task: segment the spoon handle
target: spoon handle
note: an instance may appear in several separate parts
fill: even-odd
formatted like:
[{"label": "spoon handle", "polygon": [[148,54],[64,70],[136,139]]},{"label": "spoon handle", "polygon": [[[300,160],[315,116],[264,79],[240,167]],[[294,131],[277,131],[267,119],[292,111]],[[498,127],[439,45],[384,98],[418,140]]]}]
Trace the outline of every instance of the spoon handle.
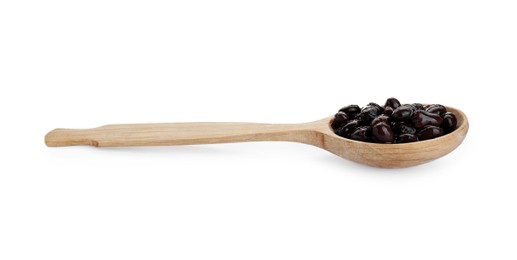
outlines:
[{"label": "spoon handle", "polygon": [[289,141],[306,143],[311,141],[311,124],[269,124],[247,123],[161,123],[157,124],[129,124],[107,125],[96,128],[86,129],[54,129],[45,136],[45,141],[46,145],[52,147],[78,145],[89,145],[99,147],[136,146],[190,145],[191,144],[204,144],[238,142],[261,141]]}]

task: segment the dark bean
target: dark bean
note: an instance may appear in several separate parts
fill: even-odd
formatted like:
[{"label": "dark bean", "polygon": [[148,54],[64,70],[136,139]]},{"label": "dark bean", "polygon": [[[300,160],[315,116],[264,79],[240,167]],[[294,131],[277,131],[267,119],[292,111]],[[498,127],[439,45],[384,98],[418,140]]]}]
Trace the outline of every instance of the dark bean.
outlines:
[{"label": "dark bean", "polygon": [[357,127],[350,135],[350,138],[359,141],[368,141],[372,138],[370,138],[371,134],[371,127],[369,126],[359,126],[361,127]]},{"label": "dark bean", "polygon": [[390,116],[391,116],[394,110],[391,106],[388,106],[384,108],[384,114]]},{"label": "dark bean", "polygon": [[451,112],[446,112],[443,116],[443,121],[441,126],[445,131],[446,133],[451,132],[456,129],[457,123],[457,119],[455,115]]},{"label": "dark bean", "polygon": [[419,103],[414,103],[409,106],[412,106],[416,111],[421,110],[425,110],[423,105]]},{"label": "dark bean", "polygon": [[331,126],[332,126],[333,129],[337,129],[347,123],[349,119],[347,115],[343,112],[339,111],[341,112],[336,113],[334,117],[334,119]]},{"label": "dark bean", "polygon": [[384,122],[389,124],[390,120],[390,117],[386,115],[382,114],[373,119],[370,125],[373,126],[377,124],[377,123]]},{"label": "dark bean", "polygon": [[447,112],[446,107],[438,104],[426,105],[425,106],[419,103],[402,104],[395,98],[388,98],[383,108],[376,103],[372,102],[361,108],[356,105],[351,105],[341,108],[332,120],[331,125],[332,130],[338,135],[343,137],[361,141],[384,143],[406,143],[435,138],[453,131],[457,128],[458,123],[456,117],[453,113]]},{"label": "dark bean", "polygon": [[416,128],[422,128],[429,125],[439,127],[442,123],[443,119],[437,114],[431,113],[423,110],[419,110],[413,115],[412,120],[413,123]]},{"label": "dark bean", "polygon": [[414,109],[406,104],[395,109],[392,114],[392,118],[399,121],[407,120],[411,118],[414,112]]},{"label": "dark bean", "polygon": [[397,137],[395,143],[406,143],[418,141],[418,139],[416,135],[414,134],[402,134]]},{"label": "dark bean", "polygon": [[392,97],[393,98],[389,98],[386,100],[385,107],[392,107],[394,109],[398,108],[401,104],[397,99]]},{"label": "dark bean", "polygon": [[382,143],[391,143],[393,140],[393,134],[392,130],[389,125],[385,122],[381,122],[379,123],[378,123],[372,127],[372,134],[375,138],[378,141]]},{"label": "dark bean", "polygon": [[379,112],[379,114],[382,114],[384,109],[381,106],[376,103],[372,102],[371,102],[366,106],[375,107]]},{"label": "dark bean", "polygon": [[348,137],[359,125],[359,121],[357,120],[351,120],[346,124],[336,130],[336,134],[343,137]]},{"label": "dark bean", "polygon": [[442,105],[436,104],[432,104],[426,108],[426,111],[432,113],[437,114],[441,116],[442,116],[447,112],[446,108]]},{"label": "dark bean", "polygon": [[410,134],[416,134],[416,129],[413,127],[408,124],[410,123],[400,122],[395,122],[392,124],[392,128],[393,132],[397,135]]},{"label": "dark bean", "polygon": [[442,128],[435,126],[428,126],[419,131],[417,135],[419,140],[426,140],[435,138],[443,135],[443,133],[444,133]]},{"label": "dark bean", "polygon": [[380,114],[380,112],[378,109],[378,108],[371,106],[367,106],[363,108],[357,117],[360,121],[364,122],[365,125],[369,124],[372,120]]},{"label": "dark bean", "polygon": [[344,107],[339,110],[340,112],[344,112],[350,119],[354,118],[356,115],[360,113],[361,109],[358,105],[349,105]]}]

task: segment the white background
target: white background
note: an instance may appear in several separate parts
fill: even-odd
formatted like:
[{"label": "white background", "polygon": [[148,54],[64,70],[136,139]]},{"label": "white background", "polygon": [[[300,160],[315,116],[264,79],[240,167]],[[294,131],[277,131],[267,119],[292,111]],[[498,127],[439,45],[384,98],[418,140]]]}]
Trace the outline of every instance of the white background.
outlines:
[{"label": "white background", "polygon": [[[515,100],[509,92],[517,86],[517,9],[514,1],[90,1],[6,1],[0,1],[0,89],[1,140],[0,179],[0,259],[422,259],[517,259],[517,179],[515,163]],[[42,141],[46,132],[56,127],[85,128],[111,123],[221,121],[291,123],[311,121],[331,115],[343,105],[382,102],[393,95],[403,102],[440,103],[460,108],[468,115],[472,127],[464,143],[453,153],[435,162],[407,169],[387,170],[358,165],[311,146],[291,143],[251,143],[176,147],[99,149],[88,147],[47,148]]]}]

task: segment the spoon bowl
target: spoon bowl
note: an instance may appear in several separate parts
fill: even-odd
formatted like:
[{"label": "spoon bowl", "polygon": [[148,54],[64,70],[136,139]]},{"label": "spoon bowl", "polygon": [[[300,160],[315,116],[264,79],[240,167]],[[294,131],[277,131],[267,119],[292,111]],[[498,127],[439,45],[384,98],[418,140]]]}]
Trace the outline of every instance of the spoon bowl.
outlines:
[{"label": "spoon bowl", "polygon": [[434,139],[409,143],[397,144],[382,144],[357,141],[341,137],[333,133],[329,124],[328,128],[329,132],[325,131],[325,144],[323,148],[339,156],[359,163],[384,168],[400,168],[414,166],[432,161],[441,157],[451,152],[461,144],[467,134],[469,126],[467,116],[461,111],[451,107],[447,107],[447,111],[453,112],[456,116],[458,121],[457,129],[450,133]]},{"label": "spoon bowl", "polygon": [[459,146],[465,138],[469,128],[467,116],[458,109],[447,107],[448,111],[452,112],[456,115],[458,123],[457,129],[450,133],[434,139],[402,144],[383,144],[363,142],[344,138],[335,134],[330,126],[333,116],[309,123],[295,124],[224,123],[169,123],[147,124],[127,124],[109,125],[88,129],[56,129],[49,132],[45,137],[45,142],[49,147],[79,145],[89,145],[97,147],[148,146],[208,144],[238,142],[265,141],[286,141],[303,143],[322,148],[343,158],[367,165],[384,168],[398,168],[414,166],[432,161],[449,153]]}]

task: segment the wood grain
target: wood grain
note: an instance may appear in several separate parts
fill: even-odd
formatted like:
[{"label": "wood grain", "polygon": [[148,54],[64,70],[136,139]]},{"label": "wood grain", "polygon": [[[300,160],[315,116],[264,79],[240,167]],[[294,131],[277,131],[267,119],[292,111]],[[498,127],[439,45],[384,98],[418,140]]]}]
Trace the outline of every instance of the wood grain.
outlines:
[{"label": "wood grain", "polygon": [[304,143],[324,149],[344,158],[360,163],[383,168],[396,168],[414,166],[434,160],[449,153],[459,146],[466,136],[469,127],[467,118],[463,112],[457,109],[448,106],[448,110],[454,112],[458,119],[458,128],[453,132],[436,139],[404,144],[380,144],[360,142],[340,137],[334,134],[330,127],[331,117],[308,123],[298,124],[269,124],[247,123],[170,123],[148,124],[130,124],[108,125],[90,129],[56,129],[48,133],[45,137],[45,142],[49,147],[80,145],[89,145],[99,147],[134,146],[153,146],[178,145],[228,143],[234,142],[273,141],[284,141]]}]

